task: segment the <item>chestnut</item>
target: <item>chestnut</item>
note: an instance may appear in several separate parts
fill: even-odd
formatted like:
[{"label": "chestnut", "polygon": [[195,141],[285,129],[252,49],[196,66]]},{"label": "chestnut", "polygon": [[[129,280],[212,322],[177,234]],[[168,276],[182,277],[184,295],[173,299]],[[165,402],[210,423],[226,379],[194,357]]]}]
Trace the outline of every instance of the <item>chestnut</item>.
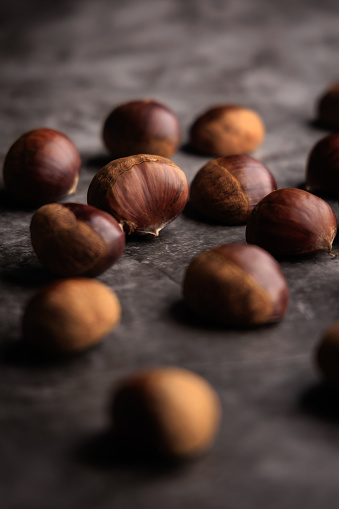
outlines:
[{"label": "chestnut", "polygon": [[73,354],[83,351],[97,343],[119,324],[121,313],[121,307],[117,296],[109,287],[100,281],[88,278],[71,278],[57,281],[38,291],[28,303],[24,313],[22,325],[24,341],[32,348],[43,353],[61,355]]},{"label": "chestnut", "polygon": [[339,187],[339,133],[335,133],[326,136],[317,142],[311,151],[308,158],[306,172],[306,182],[305,186],[306,190],[316,194],[322,194],[331,197],[338,197]]},{"label": "chestnut", "polygon": [[137,233],[148,234],[158,236],[160,230],[173,220],[181,213],[185,206],[188,198],[189,188],[185,174],[173,161],[159,156],[140,154],[139,155],[113,160],[101,169],[94,177],[88,189],[88,203],[106,211],[113,215],[127,234]]},{"label": "chestnut", "polygon": [[202,114],[195,120],[190,129],[190,139],[189,144],[197,152],[214,156],[224,156],[236,154],[242,154],[250,152],[257,148],[262,142],[265,135],[265,128],[261,117],[254,111],[243,106],[234,104],[226,104],[213,107]]},{"label": "chestnut", "polygon": [[330,254],[332,250],[332,244],[337,232],[337,224],[336,217],[330,205],[322,199],[304,190],[293,188],[286,188],[274,191],[265,197],[258,203],[249,216],[246,228],[246,239],[248,243],[258,245],[275,255],[301,255],[313,253],[320,250],[327,250]]},{"label": "chestnut", "polygon": [[202,167],[196,175],[190,186],[190,201],[195,210],[204,216],[215,221],[229,225],[245,223],[253,207],[265,196],[277,188],[276,182],[270,171],[259,161],[249,156],[238,154],[212,160]]},{"label": "chestnut", "polygon": [[287,284],[279,265],[273,257],[264,250],[256,246],[236,243],[232,243],[219,246],[203,252],[191,260],[185,275],[183,285],[183,294],[184,300],[190,309],[204,319],[217,324],[240,327],[255,326],[280,321],[285,314],[287,308],[289,296]]},{"label": "chestnut", "polygon": [[30,228],[32,246],[40,262],[51,271],[57,275],[66,277],[83,275],[90,276],[97,276],[105,271],[118,260],[124,251],[125,243],[125,235],[117,222],[110,214],[91,206],[75,203],[65,203],[59,204],[55,203],[45,205],[38,209],[32,217]]},{"label": "chestnut", "polygon": [[315,362],[324,380],[328,382],[333,387],[339,391],[339,321],[336,321],[329,327],[323,333],[320,341],[315,350]]},{"label": "chestnut", "polygon": [[178,120],[175,114],[166,106],[160,103],[150,99],[136,100],[122,104],[114,109],[108,116],[105,121],[103,129],[103,138],[105,145],[113,158],[119,158],[144,153],[158,155],[165,157],[171,157],[178,149],[180,142],[180,129]]},{"label": "chestnut", "polygon": [[316,119],[318,123],[330,129],[337,130],[339,129],[339,82],[335,82],[323,93],[318,102],[317,107],[317,112]]},{"label": "chestnut", "polygon": [[4,161],[3,170],[3,177],[6,190],[18,201],[35,206],[57,201],[67,195],[74,193],[77,186],[81,164],[80,154],[73,142],[64,133],[48,128],[40,128],[28,132],[19,137],[12,145],[8,151]]},{"label": "chestnut", "polygon": [[221,406],[219,398],[215,390],[205,379],[190,371],[175,367],[157,367],[134,373],[128,376],[119,383],[114,395],[112,409],[115,431],[117,435],[126,446],[147,455],[151,453],[162,456],[167,459],[183,460],[198,456],[210,448],[215,439],[219,427],[221,416]]}]

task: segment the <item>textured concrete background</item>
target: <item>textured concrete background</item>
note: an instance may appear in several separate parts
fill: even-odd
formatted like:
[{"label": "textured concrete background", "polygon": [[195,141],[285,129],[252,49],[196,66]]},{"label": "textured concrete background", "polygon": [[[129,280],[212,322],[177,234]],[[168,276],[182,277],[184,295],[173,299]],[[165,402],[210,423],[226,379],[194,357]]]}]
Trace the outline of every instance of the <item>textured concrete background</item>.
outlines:
[{"label": "textured concrete background", "polygon": [[[233,241],[244,241],[244,227],[226,227],[200,222],[185,214],[166,228],[158,239],[130,240],[121,261],[99,278],[116,290],[123,307],[122,324],[99,347],[69,362],[48,364],[25,356],[20,347],[20,319],[26,302],[38,288],[53,279],[38,263],[31,249],[28,231],[32,210],[15,208],[1,187],[0,192],[1,229],[0,366],[0,504],[3,509],[64,509],[84,508],[149,509],[155,507],[186,509],[251,509],[255,507],[326,509],[338,508],[339,424],[338,400],[321,385],[312,360],[313,350],[324,328],[339,317],[339,259],[333,260],[324,253],[298,260],[281,261],[291,292],[289,311],[280,324],[251,331],[222,330],[201,325],[188,314],[181,300],[181,284],[185,268],[193,255],[212,246]],[[0,130],[0,154],[1,160],[14,139],[27,130],[45,125],[69,134],[79,148],[84,162],[79,189],[72,201],[85,202],[88,185],[95,172],[109,159],[100,140],[103,120],[114,105],[129,99],[151,97],[167,103],[178,115],[183,129],[183,148],[172,158],[184,169],[189,181],[208,159],[191,154],[184,147],[189,125],[198,113],[217,102],[239,102],[259,110],[267,126],[267,139],[254,155],[270,168],[280,187],[297,186],[303,182],[306,157],[314,142],[326,133],[312,126],[316,98],[329,83],[338,78],[339,31],[338,22],[339,7],[336,0],[272,2],[268,0],[177,0],[113,1],[103,0],[11,1],[0,6]],[[149,463],[110,458],[104,435],[109,425],[107,409],[116,380],[135,369],[153,365],[177,365],[191,369],[210,380],[221,396],[224,414],[222,427],[213,451],[197,461],[173,470]],[[338,216],[338,203],[331,203]]]}]

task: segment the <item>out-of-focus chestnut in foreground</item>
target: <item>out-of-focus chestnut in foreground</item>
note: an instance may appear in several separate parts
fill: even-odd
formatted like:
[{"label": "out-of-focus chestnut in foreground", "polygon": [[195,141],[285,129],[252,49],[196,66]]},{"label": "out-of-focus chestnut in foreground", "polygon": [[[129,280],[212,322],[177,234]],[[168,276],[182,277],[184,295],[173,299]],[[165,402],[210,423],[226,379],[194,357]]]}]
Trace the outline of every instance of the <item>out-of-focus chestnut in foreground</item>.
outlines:
[{"label": "out-of-focus chestnut in foreground", "polygon": [[312,194],[296,188],[285,188],[272,192],[260,201],[250,214],[246,228],[246,239],[248,243],[258,245],[277,256],[309,254],[321,250],[332,251],[332,244],[337,232],[337,223],[335,214],[327,202]]},{"label": "out-of-focus chestnut in foreground", "polygon": [[227,157],[223,157],[210,161],[200,169],[192,182],[190,189],[190,200],[194,208],[202,215],[223,224],[238,224],[245,223],[253,207],[265,196],[277,188],[274,177],[263,164],[250,156],[242,155],[233,155]]},{"label": "out-of-focus chestnut in foreground", "polygon": [[317,115],[316,119],[318,123],[330,129],[339,130],[339,82],[337,82],[332,84],[328,90],[326,90],[320,98],[317,107]]},{"label": "out-of-focus chestnut in foreground", "polygon": [[124,251],[125,243],[125,235],[117,222],[110,214],[91,206],[74,203],[67,203],[57,204],[46,204],[37,210],[32,218],[30,228],[32,246],[40,262],[55,274],[66,277],[83,275],[90,276],[96,276],[102,273],[118,260]]},{"label": "out-of-focus chestnut in foreground", "polygon": [[285,314],[287,307],[289,294],[287,284],[279,265],[271,255],[259,247],[234,243],[219,246],[201,253],[191,261],[187,269],[183,285],[183,294],[185,302],[199,316],[212,322],[234,326],[254,326],[279,321]]},{"label": "out-of-focus chestnut in foreground", "polygon": [[319,344],[317,346],[315,354],[315,361],[324,379],[332,386],[339,391],[339,321],[336,321],[324,332]]},{"label": "out-of-focus chestnut in foreground", "polygon": [[190,146],[195,150],[201,153],[216,156],[223,156],[248,153],[257,148],[263,141],[265,134],[265,130],[263,122],[260,116],[254,111],[239,105],[227,104],[214,107],[210,109],[198,117],[193,124],[190,130]]},{"label": "out-of-focus chestnut in foreground", "polygon": [[158,156],[141,154],[116,160],[110,162],[95,175],[89,187],[88,194],[88,203],[106,211],[113,215],[127,234],[138,233],[151,234],[157,237],[160,230],[177,217],[185,207],[188,197],[189,189],[187,179],[183,171],[171,160]]},{"label": "out-of-focus chestnut in foreground", "polygon": [[171,157],[176,151],[180,143],[180,129],[178,120],[175,114],[166,106],[153,100],[147,99],[143,100],[136,100],[120,105],[111,112],[104,123],[103,134],[104,143],[114,159],[143,153],[158,155],[165,157]]},{"label": "out-of-focus chestnut in foreground", "polygon": [[206,380],[194,373],[187,370],[173,367],[155,368],[133,374],[121,381],[115,393],[113,403],[113,414],[115,430],[117,434],[128,447],[147,454],[152,453],[159,454],[169,459],[188,459],[199,455],[206,451],[213,443],[218,430],[221,416],[221,405],[217,394],[213,388]]},{"label": "out-of-focus chestnut in foreground", "polygon": [[329,196],[337,197],[339,192],[339,134],[336,133],[326,136],[317,142],[311,151],[308,158],[306,172],[306,190],[315,193],[323,194]]},{"label": "out-of-focus chestnut in foreground", "polygon": [[17,200],[30,205],[39,205],[56,201],[75,192],[79,177],[81,162],[79,151],[71,140],[65,135],[55,130],[47,128],[40,128],[28,132],[19,137],[10,148],[5,158],[3,169],[3,177],[6,190]]},{"label": "out-of-focus chestnut in foreground", "polygon": [[26,308],[23,318],[23,338],[33,348],[41,352],[60,355],[73,354],[83,351],[97,343],[106,335],[118,325],[121,315],[121,306],[116,294],[106,285],[96,280],[88,278],[73,278],[60,280],[42,289],[31,299]]}]

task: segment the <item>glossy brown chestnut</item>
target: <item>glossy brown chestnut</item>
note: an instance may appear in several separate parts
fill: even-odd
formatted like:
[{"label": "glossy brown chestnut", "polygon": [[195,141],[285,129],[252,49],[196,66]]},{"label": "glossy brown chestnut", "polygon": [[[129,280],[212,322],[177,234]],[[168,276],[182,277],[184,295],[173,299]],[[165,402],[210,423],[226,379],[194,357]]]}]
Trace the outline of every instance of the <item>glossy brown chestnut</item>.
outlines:
[{"label": "glossy brown chestnut", "polygon": [[57,281],[39,291],[29,302],[25,310],[23,318],[23,339],[33,348],[46,353],[62,355],[78,353],[94,345],[118,325],[121,315],[121,307],[117,296],[108,286],[101,282],[90,278],[72,278]]},{"label": "glossy brown chestnut", "polygon": [[219,427],[221,416],[221,407],[218,395],[211,385],[204,379],[191,371],[174,367],[163,367],[150,369],[132,374],[121,381],[116,390],[113,402],[113,414],[115,430],[122,443],[149,456],[150,452],[161,455],[169,459],[185,459],[197,456],[209,449],[214,441]]},{"label": "glossy brown chestnut", "polygon": [[328,90],[326,90],[320,98],[317,105],[317,116],[316,118],[318,123],[330,129],[339,130],[339,81],[332,84]]},{"label": "glossy brown chestnut", "polygon": [[259,247],[235,243],[222,245],[201,253],[190,262],[186,272],[183,284],[183,294],[185,302],[197,315],[212,322],[233,326],[248,327],[274,322],[281,320],[287,309],[289,294],[287,284],[279,265],[271,255]]},{"label": "glossy brown chestnut", "polygon": [[332,386],[339,391],[339,321],[335,321],[330,327],[325,330],[319,343],[316,348],[315,357],[316,364],[323,378]]},{"label": "glossy brown chestnut", "polygon": [[265,130],[263,122],[260,116],[254,111],[239,105],[227,104],[214,107],[210,109],[198,117],[193,124],[190,130],[190,144],[193,149],[201,153],[216,156],[223,156],[248,153],[257,148],[263,141],[265,134]]},{"label": "glossy brown chestnut", "polygon": [[117,261],[123,253],[125,245],[125,235],[117,222],[110,214],[91,206],[74,203],[66,203],[58,204],[54,203],[45,205],[38,209],[32,217],[30,228],[32,246],[40,262],[55,274],[66,277],[83,275],[90,276],[96,276],[102,273]]},{"label": "glossy brown chestnut", "polygon": [[143,153],[170,157],[176,152],[180,143],[180,129],[178,120],[175,114],[166,106],[153,100],[146,99],[132,101],[121,105],[114,109],[108,116],[104,124],[103,133],[104,143],[114,159]]},{"label": "glossy brown chestnut", "polygon": [[306,191],[293,188],[287,188],[274,191],[261,200],[253,210],[248,219],[246,230],[246,239],[248,243],[258,245],[277,256],[309,254],[321,250],[325,250],[331,253],[333,241],[336,235],[337,229],[336,217],[331,207],[322,199]]},{"label": "glossy brown chestnut", "polygon": [[28,132],[19,137],[10,148],[5,159],[3,169],[3,177],[6,190],[17,200],[31,205],[39,205],[56,201],[75,192],[79,177],[81,162],[79,151],[71,140],[65,135],[55,130],[46,128],[40,128]]},{"label": "glossy brown chestnut", "polygon": [[336,197],[338,196],[339,188],[339,134],[336,133],[326,136],[316,143],[309,155],[306,171],[306,182],[305,189],[313,193]]},{"label": "glossy brown chestnut", "polygon": [[110,213],[115,217],[127,234],[137,233],[150,234],[157,236],[162,228],[172,221],[181,213],[187,202],[189,190],[187,179],[183,171],[171,160],[158,156],[142,154],[119,159],[110,162],[95,175],[89,187],[88,194],[88,203]]},{"label": "glossy brown chestnut", "polygon": [[245,223],[254,206],[265,196],[277,188],[276,182],[270,171],[259,161],[249,156],[243,155],[233,155],[212,160],[202,167],[196,175],[190,187],[190,200],[195,210],[204,216],[218,222],[231,225]]}]

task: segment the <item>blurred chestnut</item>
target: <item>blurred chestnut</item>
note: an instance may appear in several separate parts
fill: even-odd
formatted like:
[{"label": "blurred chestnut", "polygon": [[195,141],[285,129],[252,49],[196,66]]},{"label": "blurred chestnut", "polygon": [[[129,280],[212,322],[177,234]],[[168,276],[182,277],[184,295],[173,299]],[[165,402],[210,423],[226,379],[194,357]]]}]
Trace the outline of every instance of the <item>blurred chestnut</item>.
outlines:
[{"label": "blurred chestnut", "polygon": [[114,159],[143,153],[171,157],[176,151],[180,143],[180,129],[178,120],[175,114],[166,106],[153,100],[146,99],[144,100],[135,100],[121,105],[114,109],[108,116],[104,124],[103,133],[104,142],[108,150]]},{"label": "blurred chestnut", "polygon": [[6,190],[17,200],[31,205],[41,205],[45,203],[53,202],[75,192],[77,186],[81,164],[80,154],[73,142],[64,134],[55,130],[47,128],[40,128],[28,132],[19,137],[10,148],[5,158],[3,168],[3,177]]},{"label": "blurred chestnut", "polygon": [[330,129],[339,130],[339,82],[335,82],[323,93],[318,102],[317,107],[317,115],[316,119],[318,123]]},{"label": "blurred chestnut", "polygon": [[248,243],[258,245],[275,255],[293,255],[308,254],[321,250],[325,250],[331,253],[333,241],[337,231],[337,223],[335,214],[327,202],[316,196],[303,190],[292,188],[287,188],[274,191],[261,200],[252,211],[248,219],[246,230],[246,239]]},{"label": "blurred chestnut", "polygon": [[54,273],[61,276],[78,276],[83,275],[96,276],[102,273],[118,260],[124,251],[125,243],[125,235],[117,222],[110,214],[91,206],[74,203],[58,203],[41,206],[33,215],[30,226],[32,246],[38,258],[42,264]]},{"label": "blurred chestnut", "polygon": [[175,219],[183,210],[187,202],[189,190],[187,179],[184,173],[173,161],[159,156],[141,154],[112,161],[102,168],[94,177],[88,189],[88,203],[106,211],[113,215],[127,234],[137,233],[150,234],[157,236],[162,228]]},{"label": "blurred chestnut", "polygon": [[236,154],[242,154],[250,152],[257,148],[263,141],[265,134],[265,128],[261,117],[254,111],[240,105],[230,104],[225,104],[214,107],[208,110],[197,118],[191,127],[190,132],[190,144],[193,149],[201,153],[216,156],[224,156]]},{"label": "blurred chestnut", "polygon": [[287,284],[279,265],[271,255],[257,246],[235,243],[222,245],[201,253],[190,262],[186,272],[183,284],[183,294],[185,302],[197,315],[212,322],[234,326],[255,326],[281,320],[287,309],[289,294]]},{"label": "blurred chestnut", "polygon": [[72,278],[60,280],[38,291],[36,295],[30,300],[26,307],[23,318],[23,338],[28,345],[38,351],[49,354],[64,355],[78,353],[96,344],[120,323],[121,307],[117,296],[108,286],[97,280],[86,278]]},{"label": "blurred chestnut", "polygon": [[266,166],[252,157],[244,155],[233,155],[212,160],[202,167],[196,175],[190,186],[190,200],[196,211],[208,218],[224,224],[238,224],[245,223],[253,207],[265,196],[277,188],[276,181]]},{"label": "blurred chestnut", "polygon": [[119,383],[114,395],[112,412],[114,421],[115,433],[126,447],[145,454],[149,457],[150,453],[160,455],[167,459],[183,460],[200,455],[210,448],[214,440],[219,427],[221,416],[221,406],[219,398],[213,387],[204,379],[191,371],[174,367],[158,367],[134,373],[128,376]]},{"label": "blurred chestnut", "polygon": [[337,197],[339,190],[339,134],[335,133],[326,136],[317,142],[310,153],[307,164],[306,175],[306,190],[318,194]]},{"label": "blurred chestnut", "polygon": [[320,371],[323,377],[330,385],[339,390],[339,321],[336,321],[329,327],[324,332],[319,343],[316,348],[315,357],[316,364]]}]

